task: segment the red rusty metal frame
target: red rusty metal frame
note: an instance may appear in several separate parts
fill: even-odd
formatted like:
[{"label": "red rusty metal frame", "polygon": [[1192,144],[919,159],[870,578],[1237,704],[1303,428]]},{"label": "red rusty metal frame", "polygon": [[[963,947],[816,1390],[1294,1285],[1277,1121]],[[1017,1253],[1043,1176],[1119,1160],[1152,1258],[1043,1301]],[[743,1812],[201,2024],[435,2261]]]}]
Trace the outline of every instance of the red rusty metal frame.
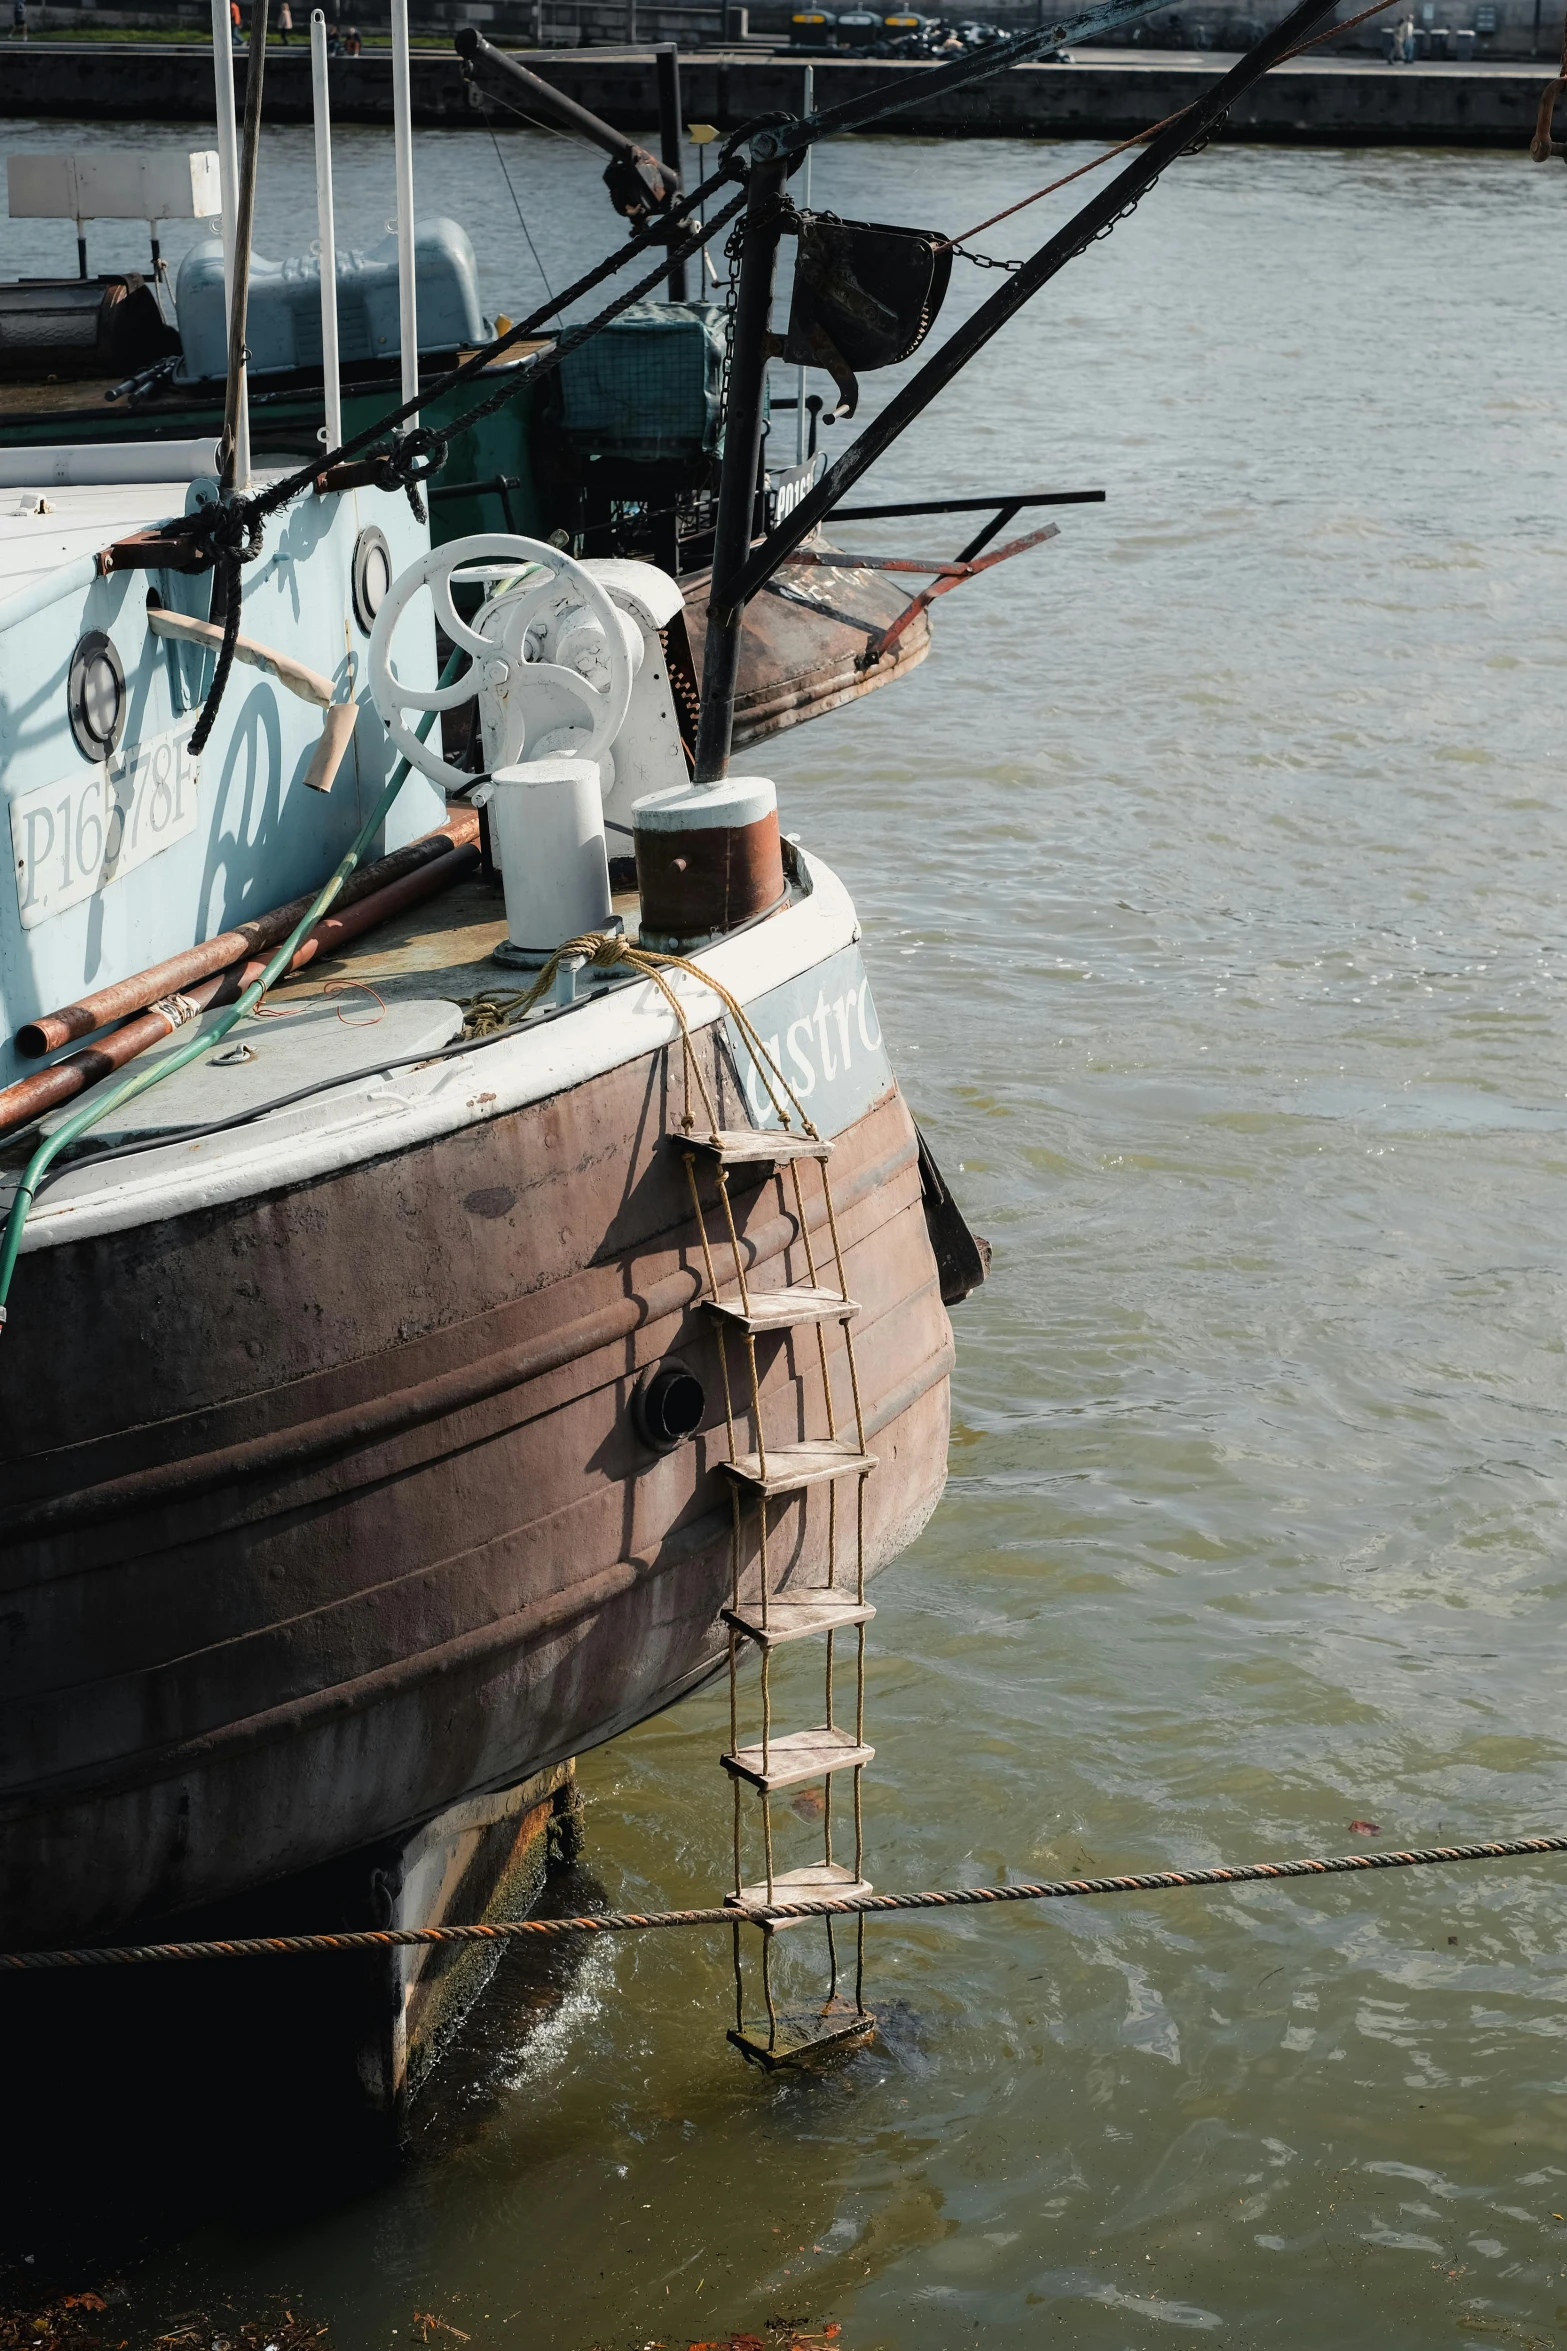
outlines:
[{"label": "red rusty metal frame", "polygon": [[1533,160],[1540,162],[1567,155],[1567,145],[1554,137],[1554,118],[1556,106],[1567,86],[1567,56],[1563,56],[1563,75],[1547,84],[1541,94],[1535,132],[1531,141],[1530,152]]},{"label": "red rusty metal frame", "polygon": [[785,566],[812,565],[829,569],[861,569],[938,575],[931,586],[912,597],[902,613],[866,645],[855,666],[868,669],[895,644],[920,613],[938,597],[1009,558],[1060,536],[1059,526],[1051,523],[974,560],[903,557],[856,556],[843,553],[796,549],[782,559]]},{"label": "red rusty metal frame", "polygon": [[212,568],[213,558],[210,546],[165,528],[149,528],[116,541],[99,551],[95,561],[100,578],[131,570],[149,571],[162,570],[193,573]]},{"label": "red rusty metal frame", "polygon": [[1538,163],[1567,155],[1567,144],[1555,138],[1555,114],[1557,105],[1567,87],[1567,37],[1564,37],[1563,51],[1557,78],[1545,85],[1540,98],[1535,129],[1530,146],[1531,157]]}]

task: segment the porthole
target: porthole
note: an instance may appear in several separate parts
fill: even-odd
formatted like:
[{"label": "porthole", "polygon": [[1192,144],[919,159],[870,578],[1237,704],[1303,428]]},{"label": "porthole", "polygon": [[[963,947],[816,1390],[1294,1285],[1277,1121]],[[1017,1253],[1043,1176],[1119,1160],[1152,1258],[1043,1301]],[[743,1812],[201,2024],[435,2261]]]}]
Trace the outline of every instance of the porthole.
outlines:
[{"label": "porthole", "polygon": [[705,1404],[703,1385],[687,1365],[676,1358],[670,1358],[642,1375],[632,1396],[631,1414],[638,1436],[655,1451],[670,1452],[692,1436],[701,1425]]},{"label": "porthole", "polygon": [[108,758],[119,745],[126,716],[126,690],[123,666],[110,638],[101,631],[90,631],[81,638],[73,652],[68,675],[68,712],[74,740],[86,759],[97,761]]},{"label": "porthole", "polygon": [[355,545],[352,567],[352,601],[355,618],[361,631],[368,636],[391,584],[393,573],[391,553],[387,540],[379,528],[368,526],[360,532]]}]

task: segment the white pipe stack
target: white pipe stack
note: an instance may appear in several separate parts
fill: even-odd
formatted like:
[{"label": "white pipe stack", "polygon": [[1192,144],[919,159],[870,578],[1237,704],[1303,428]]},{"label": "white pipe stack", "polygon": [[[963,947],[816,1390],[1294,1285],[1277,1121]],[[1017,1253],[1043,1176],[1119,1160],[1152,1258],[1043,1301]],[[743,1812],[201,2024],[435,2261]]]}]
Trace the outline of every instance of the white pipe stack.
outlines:
[{"label": "white pipe stack", "polygon": [[326,22],[322,9],[312,10],[310,28],[319,246],[321,270],[320,285],[325,446],[330,452],[342,444],[342,429],[335,251],[335,231]]},{"label": "white pipe stack", "polygon": [[[395,167],[397,192],[396,223],[398,247],[402,401],[417,398],[419,381],[414,240],[414,210],[408,0],[391,0]],[[418,424],[417,412],[406,421],[405,431]]]},{"label": "white pipe stack", "polygon": [[[235,107],[231,20],[228,0],[211,0],[216,118],[220,178],[226,326],[231,326],[235,276],[235,239],[238,210],[238,152]],[[235,486],[241,490],[248,484],[250,472],[250,444],[247,385],[242,374],[238,409],[235,452]]]},{"label": "white pipe stack", "polygon": [[[797,464],[803,464],[807,455],[806,368],[802,366],[797,369],[796,416]],[[813,149],[806,147],[799,208],[808,212],[811,204],[811,176]],[[804,68],[802,110],[803,116],[810,117],[814,104],[814,67],[808,63]]]},{"label": "white pipe stack", "polygon": [[605,927],[612,915],[600,767],[596,761],[564,754],[498,768],[489,781],[489,810],[495,851],[504,886],[509,953],[505,960],[543,964],[567,940]]}]

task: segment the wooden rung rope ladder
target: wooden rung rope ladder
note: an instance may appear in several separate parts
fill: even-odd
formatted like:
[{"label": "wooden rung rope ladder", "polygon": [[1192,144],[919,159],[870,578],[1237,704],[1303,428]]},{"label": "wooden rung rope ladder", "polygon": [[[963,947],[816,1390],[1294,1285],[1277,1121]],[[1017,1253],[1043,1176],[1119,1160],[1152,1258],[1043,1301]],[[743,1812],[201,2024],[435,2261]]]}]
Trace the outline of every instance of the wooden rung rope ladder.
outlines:
[{"label": "wooden rung rope ladder", "polygon": [[[600,970],[626,965],[655,985],[677,1022],[682,1052],[684,1098],[678,1133],[669,1138],[682,1152],[701,1245],[708,1308],[717,1322],[732,1504],[729,1634],[730,1746],[721,1761],[732,1777],[734,1810],[733,1956],[737,2023],[729,2038],[749,2057],[769,2067],[868,2038],[875,2023],[863,2000],[864,1920],[857,1916],[853,2005],[839,1999],[840,1970],[833,1921],[826,1918],[830,1979],[825,2001],[806,2018],[781,2019],[772,1991],[771,1940],[785,1926],[760,1919],[766,2035],[746,2029],[740,1931],[747,1915],[778,1899],[866,1895],[861,1774],[875,1752],[865,1741],[865,1624],[875,1612],[866,1601],[865,1486],[878,1461],[868,1450],[852,1323],[860,1308],[848,1295],[842,1244],[827,1166],[834,1145],[819,1136],[740,1003],[713,975],[684,957],[644,949],[615,935],[590,932],[558,949],[516,1011],[518,1018],[549,989],[562,962],[576,956]],[[752,1292],[729,1187],[729,1170],[738,1165],[789,1171],[808,1282],[778,1291]],[[693,1043],[677,977],[694,981],[721,1002],[754,1065],[780,1126],[724,1130]],[[825,1439],[768,1446],[763,1421],[756,1338],[814,1326],[827,1430]],[[768,1504],[828,1483],[828,1569],[826,1585],[774,1594],[770,1585]],[[772,1648],[794,1640],[825,1636],[825,1723],[778,1739],[772,1730]],[[776,1872],[770,1796],[779,1788],[817,1780],[824,1782],[823,1860],[802,1871]],[[696,1166],[699,1155],[712,1160],[735,1272],[736,1296],[719,1291]],[[738,1659],[743,1639],[761,1651],[762,1738],[754,1749],[739,1745]],[[837,1289],[823,1288],[800,1179],[802,1160],[817,1162]],[[743,1885],[741,1790],[748,1782],[761,1794],[765,1878],[753,1887]],[[835,1320],[843,1330],[854,1427],[853,1441],[840,1439],[825,1328]],[[728,1350],[731,1329],[744,1337],[754,1453],[740,1453]],[[842,1770],[852,1773],[854,1842],[853,1869],[834,1860],[832,1782]],[[839,1723],[835,1710],[835,1640],[848,1629],[856,1633],[853,1731]],[[853,1592],[839,1578],[839,1482],[856,1480]],[[755,1498],[759,1538],[757,1599],[748,1601],[743,1570],[745,1497]],[[707,1116],[706,1132],[698,1131],[692,1108],[693,1084]]]},{"label": "wooden rung rope ladder", "polygon": [[[863,1997],[864,1919],[856,1918],[852,2005],[840,1996],[841,1969],[833,1921],[825,1919],[829,1983],[814,2012],[781,2017],[772,1982],[772,1937],[783,1928],[759,1921],[766,2034],[747,2028],[740,1938],[745,1913],[778,1900],[866,1894],[861,1774],[875,1752],[865,1742],[865,1625],[874,1612],[866,1600],[865,1487],[877,1461],[867,1450],[853,1326],[858,1304],[850,1298],[827,1164],[832,1144],[786,1131],[689,1134],[680,1141],[702,1250],[707,1306],[717,1323],[731,1490],[731,1600],[727,1610],[731,1742],[722,1759],[733,1789],[733,1955],[737,2022],[728,2037],[749,2057],[771,2068],[868,2037],[875,2025]],[[808,1281],[779,1291],[753,1292],[728,1182],[731,1165],[777,1161],[787,1166]],[[814,1326],[826,1438],[768,1447],[756,1344],[760,1334],[791,1332]],[[774,1593],[769,1553],[769,1505],[823,1482],[829,1488],[826,1583]],[[771,1669],[774,1648],[811,1636],[825,1640],[823,1723],[779,1738],[773,1728]],[[823,1782],[823,1849],[821,1862],[781,1874],[776,1867],[772,1805],[775,1791],[817,1779]],[[720,1294],[697,1173],[697,1154],[712,1159],[736,1287],[733,1297]],[[760,1648],[761,1739],[757,1746],[741,1747],[738,1664],[746,1640]],[[817,1163],[837,1288],[824,1287],[803,1192],[801,1162],[808,1157]],[[743,1338],[754,1452],[740,1453],[728,1350],[731,1330]],[[744,1884],[743,1788],[749,1783],[759,1797],[765,1876],[753,1886]],[[832,1321],[843,1329],[854,1436],[842,1441],[827,1341]],[[852,1777],[853,1867],[834,1858],[834,1778],[843,1771]],[[838,1635],[855,1636],[852,1731],[838,1719],[836,1677]],[[855,1480],[853,1580],[840,1575],[840,1483]],[[754,1501],[757,1533],[754,1598],[746,1572],[747,1500]]]}]

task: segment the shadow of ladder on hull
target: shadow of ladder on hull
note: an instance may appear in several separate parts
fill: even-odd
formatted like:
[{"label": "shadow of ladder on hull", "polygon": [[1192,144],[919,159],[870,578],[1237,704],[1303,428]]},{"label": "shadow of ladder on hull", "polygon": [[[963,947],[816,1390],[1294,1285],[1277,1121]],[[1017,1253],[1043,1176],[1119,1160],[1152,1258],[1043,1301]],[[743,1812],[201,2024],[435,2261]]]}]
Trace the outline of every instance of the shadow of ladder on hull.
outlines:
[{"label": "shadow of ladder on hull", "polygon": [[[733,1889],[724,1902],[736,1912],[733,1945],[737,2021],[727,2037],[748,2059],[772,2070],[869,2039],[876,2021],[863,2002],[864,1917],[856,1919],[852,2001],[842,1996],[834,1920],[824,1919],[829,1977],[824,1998],[802,2011],[780,2012],[772,1986],[772,1938],[797,1921],[754,1920],[762,1935],[761,1982],[766,2024],[747,2025],[740,1931],[746,1917],[775,1902],[865,1894],[861,1775],[875,1753],[864,1737],[865,1625],[875,1612],[865,1597],[865,1485],[878,1463],[867,1447],[852,1324],[860,1308],[849,1296],[827,1169],[832,1142],[787,1132],[742,1130],[673,1136],[683,1154],[700,1236],[707,1287],[702,1303],[718,1325],[733,1511],[731,1603],[722,1613],[729,1632],[730,1746],[721,1760],[733,1786]],[[765,1293],[749,1288],[727,1176],[735,1166],[788,1168],[808,1282]],[[780,1446],[765,1438],[757,1361],[758,1337],[815,1329],[826,1435]],[[825,1482],[829,1489],[827,1583],[775,1594],[769,1589],[769,1504]],[[773,1733],[770,1672],[774,1649],[813,1637],[825,1641],[825,1722],[780,1736]],[[804,1868],[776,1872],[771,1805],[775,1791],[816,1781],[823,1782],[823,1859]],[[735,1277],[735,1293],[720,1295],[696,1171],[698,1154],[713,1166]],[[804,1202],[801,1170],[814,1161],[823,1196],[837,1288],[822,1287]],[[761,1740],[740,1745],[739,1660],[743,1640],[760,1650]],[[825,1331],[833,1321],[842,1327],[852,1401],[853,1440],[839,1439]],[[733,1334],[745,1350],[754,1451],[740,1453],[727,1345]],[[743,1789],[758,1793],[766,1873],[756,1884],[743,1884]],[[833,1785],[839,1773],[851,1774],[854,1842],[853,1867],[834,1860]],[[834,1676],[836,1636],[855,1634],[853,1729],[836,1718]],[[840,1481],[855,1480],[853,1580],[839,1580]],[[759,1592],[750,1600],[741,1592],[745,1533],[754,1504]]]}]

